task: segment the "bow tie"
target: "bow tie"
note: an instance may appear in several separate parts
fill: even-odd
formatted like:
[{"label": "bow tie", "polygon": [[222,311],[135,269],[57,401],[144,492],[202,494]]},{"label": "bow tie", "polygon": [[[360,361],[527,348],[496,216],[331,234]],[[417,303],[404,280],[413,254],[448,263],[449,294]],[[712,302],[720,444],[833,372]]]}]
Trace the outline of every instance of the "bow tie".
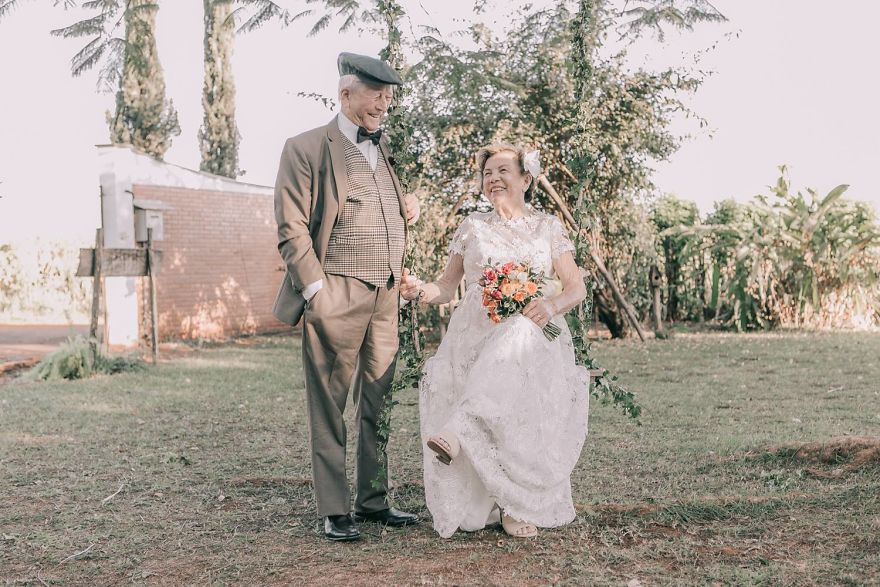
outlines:
[{"label": "bow tie", "polygon": [[370,140],[374,145],[378,145],[379,142],[382,135],[382,129],[378,129],[372,133],[363,127],[358,127],[357,136],[357,144],[366,140]]}]

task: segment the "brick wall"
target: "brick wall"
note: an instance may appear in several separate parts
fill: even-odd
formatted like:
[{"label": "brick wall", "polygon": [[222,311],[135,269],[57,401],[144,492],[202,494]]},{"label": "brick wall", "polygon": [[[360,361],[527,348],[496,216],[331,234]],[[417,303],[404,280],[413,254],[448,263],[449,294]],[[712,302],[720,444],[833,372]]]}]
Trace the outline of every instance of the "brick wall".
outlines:
[{"label": "brick wall", "polygon": [[271,309],[283,275],[281,259],[278,250],[272,196],[158,186],[134,185],[134,198],[158,200],[174,208],[164,212],[164,240],[156,244],[163,253],[161,272],[157,278],[160,339],[219,339],[237,335],[284,329],[284,325],[272,316]]}]

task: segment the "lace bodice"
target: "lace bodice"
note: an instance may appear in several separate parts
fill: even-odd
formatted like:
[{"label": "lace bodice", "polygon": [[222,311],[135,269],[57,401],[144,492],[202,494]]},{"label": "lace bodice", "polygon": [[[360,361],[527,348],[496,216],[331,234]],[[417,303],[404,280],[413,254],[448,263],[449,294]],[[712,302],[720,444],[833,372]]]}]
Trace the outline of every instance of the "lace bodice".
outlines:
[{"label": "lace bodice", "polygon": [[528,215],[518,219],[510,220],[504,219],[495,212],[473,213],[465,219],[457,229],[449,246],[449,253],[463,256],[466,283],[469,287],[478,280],[484,266],[491,258],[492,264],[513,261],[530,261],[533,269],[544,273],[547,278],[554,278],[553,260],[563,253],[575,249],[562,222],[555,216],[530,209]]}]

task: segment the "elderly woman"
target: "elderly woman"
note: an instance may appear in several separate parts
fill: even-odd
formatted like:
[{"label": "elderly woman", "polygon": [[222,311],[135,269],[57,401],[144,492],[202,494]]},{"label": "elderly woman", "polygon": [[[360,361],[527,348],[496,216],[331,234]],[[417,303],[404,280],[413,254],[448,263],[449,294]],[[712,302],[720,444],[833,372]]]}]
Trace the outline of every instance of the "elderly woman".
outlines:
[{"label": "elderly woman", "polygon": [[[421,432],[426,445],[424,468],[426,500],[437,533],[449,538],[456,530],[475,531],[500,518],[505,531],[513,537],[536,537],[539,527],[557,527],[575,519],[570,480],[587,434],[589,371],[576,365],[571,336],[562,315],[585,299],[586,292],[581,273],[573,257],[574,248],[561,221],[554,216],[534,210],[526,204],[532,192],[535,178],[525,170],[523,149],[508,145],[494,145],[481,149],[477,156],[484,194],[494,207],[492,212],[471,214],[460,224],[449,247],[450,258],[443,274],[436,282],[424,283],[409,274],[401,280],[402,297],[433,304],[449,303],[463,276],[466,281],[466,293],[451,319],[447,333],[436,354],[427,363],[420,389]],[[495,263],[526,263],[545,276],[540,298],[531,302],[518,314],[497,322],[488,317],[479,280],[488,261]],[[541,330],[551,321],[561,330],[561,335],[550,341]]]}]

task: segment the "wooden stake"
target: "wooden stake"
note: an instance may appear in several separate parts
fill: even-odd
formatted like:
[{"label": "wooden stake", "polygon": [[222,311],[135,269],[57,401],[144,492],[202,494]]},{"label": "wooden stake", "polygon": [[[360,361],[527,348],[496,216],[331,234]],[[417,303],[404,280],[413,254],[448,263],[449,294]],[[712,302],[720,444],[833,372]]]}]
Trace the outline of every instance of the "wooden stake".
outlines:
[{"label": "wooden stake", "polygon": [[[635,329],[641,341],[645,342],[645,335],[632,308],[623,296],[611,274],[607,269],[598,251],[596,246],[591,246],[589,252],[590,256],[598,270],[609,285],[617,302],[623,310],[632,325]],[[537,181],[551,197],[555,204],[562,213],[568,223],[575,229],[579,228],[573,216],[564,201],[555,189],[549,182],[544,174],[538,176]]]},{"label": "wooden stake", "polygon": [[649,270],[648,281],[653,294],[652,296],[653,304],[653,316],[655,335],[662,332],[661,284],[662,285],[660,273],[656,265],[652,265]]},{"label": "wooden stake", "polygon": [[152,354],[152,360],[153,364],[157,364],[158,358],[158,320],[157,301],[156,272],[154,264],[155,260],[153,249],[153,229],[148,227],[147,252],[147,276],[149,281],[150,297],[151,306],[150,311]]},{"label": "wooden stake", "polygon": [[97,358],[97,333],[99,318],[101,313],[100,308],[102,300],[102,261],[103,239],[103,231],[100,227],[96,232],[96,239],[94,255],[93,291],[89,333],[89,345],[91,354],[93,358]]}]

